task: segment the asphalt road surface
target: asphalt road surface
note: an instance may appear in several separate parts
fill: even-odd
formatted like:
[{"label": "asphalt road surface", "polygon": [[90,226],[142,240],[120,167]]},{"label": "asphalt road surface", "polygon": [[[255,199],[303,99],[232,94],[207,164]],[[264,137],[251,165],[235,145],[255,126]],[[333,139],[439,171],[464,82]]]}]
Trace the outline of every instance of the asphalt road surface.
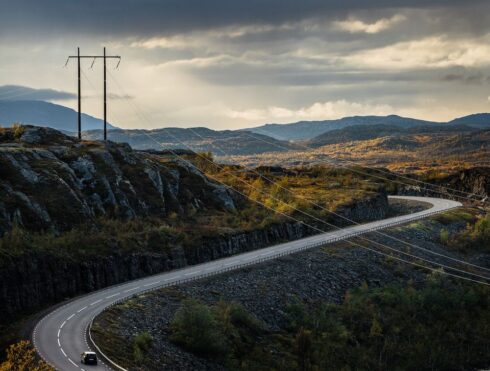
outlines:
[{"label": "asphalt road surface", "polygon": [[[34,346],[43,359],[58,370],[107,370],[108,364],[101,362],[104,358],[99,355],[99,366],[84,366],[80,361],[80,354],[85,351],[91,350],[87,338],[88,327],[95,316],[111,305],[121,300],[149,290],[226,271],[235,269],[299,251],[344,239],[360,234],[426,217],[433,214],[461,206],[459,202],[443,199],[423,197],[393,196],[392,199],[399,199],[420,201],[432,204],[432,208],[415,213],[386,219],[350,227],[256,250],[201,264],[140,279],[109,287],[77,298],[69,301],[64,305],[54,310],[38,322],[32,335]],[[116,365],[109,364],[111,369],[118,369]]]}]

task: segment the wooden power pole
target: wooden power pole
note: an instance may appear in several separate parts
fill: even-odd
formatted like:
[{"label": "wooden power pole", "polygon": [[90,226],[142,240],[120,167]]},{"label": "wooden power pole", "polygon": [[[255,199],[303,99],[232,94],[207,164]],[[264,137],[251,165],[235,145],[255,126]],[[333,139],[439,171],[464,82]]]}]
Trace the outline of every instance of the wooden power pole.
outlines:
[{"label": "wooden power pole", "polygon": [[104,122],[104,126],[103,130],[104,134],[104,141],[107,140],[107,84],[106,59],[118,59],[118,63],[116,69],[119,65],[121,58],[120,56],[107,56],[105,46],[103,49],[103,55],[80,55],[80,48],[78,47],[76,56],[69,56],[66,61],[65,66],[66,66],[71,58],[76,58],[78,63],[78,138],[81,139],[81,76],[81,59],[87,58],[93,60],[92,66],[95,63],[96,59],[103,58],[103,100]]},{"label": "wooden power pole", "polygon": [[78,46],[77,51],[78,71],[78,139],[81,140],[81,70],[80,53],[80,49]]}]

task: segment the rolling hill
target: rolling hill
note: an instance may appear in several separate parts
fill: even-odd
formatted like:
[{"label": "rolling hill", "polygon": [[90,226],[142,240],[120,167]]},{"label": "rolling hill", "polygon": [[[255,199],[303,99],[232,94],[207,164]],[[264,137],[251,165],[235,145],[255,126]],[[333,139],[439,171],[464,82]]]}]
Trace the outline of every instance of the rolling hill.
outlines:
[{"label": "rolling hill", "polygon": [[490,114],[485,113],[462,117],[445,123],[440,122],[428,121],[402,117],[396,115],[382,116],[361,116],[347,117],[336,120],[314,121],[303,121],[287,124],[268,124],[252,128],[244,129],[245,130],[270,136],[280,140],[287,140],[291,141],[312,139],[325,133],[353,126],[376,125],[383,125],[401,128],[407,128],[421,126],[425,127],[435,125],[439,128],[443,125],[465,125],[474,128],[483,129],[490,128]]},{"label": "rolling hill", "polygon": [[[64,106],[48,102],[37,100],[18,100],[14,101],[4,100],[0,100],[0,127],[8,127],[17,122],[37,126],[43,126],[48,127],[66,132],[76,132],[77,128],[77,111]],[[82,113],[82,129],[86,130],[103,129],[103,120]],[[116,129],[113,125],[108,124],[108,129]]]},{"label": "rolling hill", "polygon": [[[109,135],[109,140],[117,142],[125,142],[131,145],[135,149],[141,150],[150,149],[159,150],[163,148],[168,149],[189,149],[196,152],[212,152],[215,156],[230,155],[238,155],[259,154],[269,152],[282,152],[299,148],[296,145],[259,134],[254,134],[241,131],[216,131],[203,127],[191,128],[193,129],[177,128],[169,128],[149,130],[121,130],[123,129],[112,130]],[[102,139],[102,130],[87,131],[83,133],[83,138],[90,140],[98,140]]]},{"label": "rolling hill", "polygon": [[488,113],[481,113],[477,114],[474,114],[455,119],[449,122],[449,124],[458,125],[467,125],[472,127],[484,129],[490,127],[490,114]]},{"label": "rolling hill", "polygon": [[479,130],[465,125],[458,125],[436,124],[423,126],[407,127],[402,127],[390,125],[377,124],[379,125],[356,125],[347,127],[340,129],[329,131],[303,143],[307,146],[317,148],[325,145],[356,141],[368,140],[383,137],[398,137],[406,135],[424,134],[429,135],[453,133],[465,133]]},{"label": "rolling hill", "polygon": [[435,122],[401,117],[396,115],[388,116],[361,116],[347,117],[336,120],[312,121],[304,121],[288,124],[268,124],[254,128],[244,129],[246,130],[266,135],[282,140],[304,140],[311,139],[326,132],[356,125],[391,125],[399,127],[419,126],[423,125],[436,124]]}]

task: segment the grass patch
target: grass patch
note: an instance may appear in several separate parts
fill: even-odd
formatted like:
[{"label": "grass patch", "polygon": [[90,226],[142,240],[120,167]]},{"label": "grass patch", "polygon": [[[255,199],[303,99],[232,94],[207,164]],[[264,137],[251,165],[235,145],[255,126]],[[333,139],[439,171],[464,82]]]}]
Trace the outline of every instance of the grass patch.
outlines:
[{"label": "grass patch", "polygon": [[457,222],[473,223],[477,220],[477,216],[476,211],[468,208],[460,208],[456,209],[450,210],[446,212],[432,216],[431,219],[436,221],[442,224],[447,225]]}]

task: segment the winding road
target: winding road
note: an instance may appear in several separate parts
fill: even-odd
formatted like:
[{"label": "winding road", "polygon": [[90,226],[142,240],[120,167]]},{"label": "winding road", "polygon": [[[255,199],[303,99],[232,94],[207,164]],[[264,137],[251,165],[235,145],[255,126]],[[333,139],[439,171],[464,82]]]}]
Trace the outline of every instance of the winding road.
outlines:
[{"label": "winding road", "polygon": [[[71,300],[51,312],[37,323],[32,335],[32,339],[36,350],[43,359],[58,370],[66,371],[73,370],[104,370],[108,368],[125,370],[114,364],[99,362],[99,366],[86,366],[80,363],[80,353],[91,349],[95,351],[93,343],[89,345],[88,330],[94,317],[110,306],[122,300],[143,292],[235,269],[326,244],[356,236],[357,235],[423,218],[431,215],[462,206],[461,203],[450,200],[436,198],[403,196],[390,196],[391,199],[399,199],[425,202],[432,204],[431,208],[415,213],[348,227],[342,229],[272,246],[233,256],[196,265],[173,271],[167,272],[109,287]],[[99,353],[99,360],[104,360],[103,356]]]}]

